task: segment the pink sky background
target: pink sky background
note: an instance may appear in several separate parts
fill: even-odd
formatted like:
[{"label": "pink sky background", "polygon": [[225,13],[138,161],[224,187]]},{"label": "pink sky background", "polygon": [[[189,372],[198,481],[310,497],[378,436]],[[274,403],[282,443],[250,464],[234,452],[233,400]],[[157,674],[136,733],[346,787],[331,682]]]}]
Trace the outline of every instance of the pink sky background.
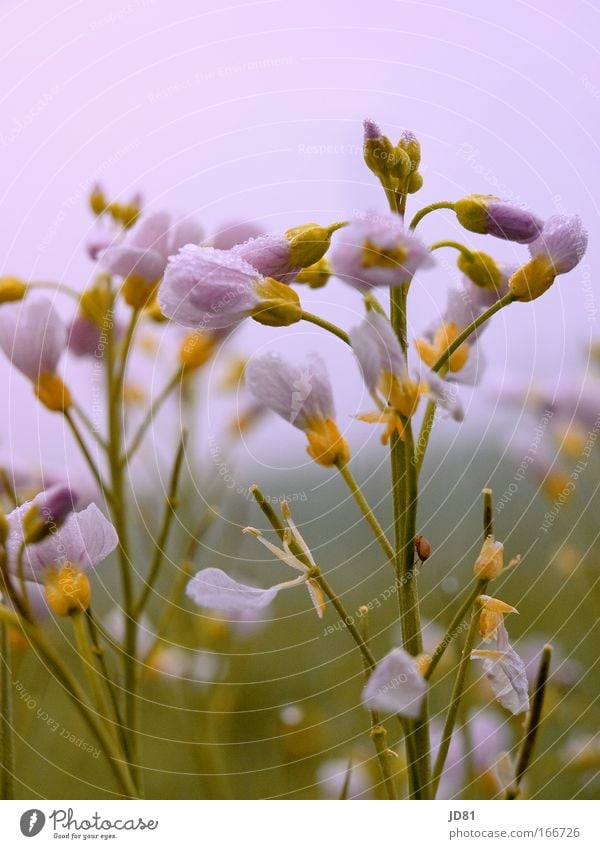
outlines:
[{"label": "pink sky background", "polygon": [[[544,217],[563,211],[580,213],[591,234],[586,261],[534,305],[516,305],[498,316],[484,338],[489,370],[481,391],[490,392],[499,379],[530,378],[534,372],[552,383],[575,367],[585,371],[585,352],[597,332],[599,302],[595,282],[600,162],[598,143],[600,85],[597,41],[600,9],[593,3],[456,1],[451,3],[317,0],[223,4],[189,1],[5,2],[0,7],[3,54],[0,69],[3,82],[0,145],[3,169],[2,187],[1,272],[84,287],[93,272],[82,245],[92,222],[85,203],[90,184],[98,177],[111,195],[124,197],[141,190],[150,206],[197,214],[209,232],[231,218],[251,219],[274,231],[310,220],[333,221],[369,208],[385,210],[383,194],[361,160],[361,120],[371,116],[394,138],[406,127],[415,130],[422,142],[424,189],[411,200],[412,210],[436,199],[454,199],[471,191],[497,194],[527,205]],[[37,407],[24,380],[12,375],[3,360],[0,370],[6,405],[0,426],[0,457],[49,457],[60,466],[73,451],[56,418]],[[342,421],[367,402],[350,355],[313,328],[265,329],[247,321],[236,348],[323,351],[331,361]],[[446,287],[457,280],[451,252],[439,251],[439,267],[417,277],[411,297],[412,332],[428,325],[444,304]],[[361,313],[360,296],[339,282],[318,292],[302,292],[306,307],[350,327]],[[449,212],[428,217],[420,230],[424,239],[460,238],[503,259],[523,260],[527,249],[462,233]],[[302,438],[289,439],[289,426],[274,420],[265,433],[283,437],[290,466],[305,461]],[[271,463],[274,442],[257,437],[250,445],[261,464]],[[377,437],[364,425],[352,424],[349,435],[358,442]],[[150,367],[147,380],[162,381]]]}]

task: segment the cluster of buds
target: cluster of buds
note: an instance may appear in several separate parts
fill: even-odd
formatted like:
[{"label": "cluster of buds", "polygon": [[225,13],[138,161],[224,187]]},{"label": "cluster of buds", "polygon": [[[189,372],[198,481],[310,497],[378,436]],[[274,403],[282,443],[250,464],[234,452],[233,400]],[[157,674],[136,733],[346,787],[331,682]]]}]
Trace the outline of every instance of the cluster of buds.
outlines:
[{"label": "cluster of buds", "polygon": [[393,144],[387,136],[383,135],[377,124],[371,120],[365,120],[364,125],[364,140],[363,149],[364,159],[367,166],[378,178],[386,190],[390,190],[402,194],[411,194],[416,192],[423,186],[423,178],[418,170],[421,158],[420,144],[414,133],[410,131],[403,132],[397,144]]},{"label": "cluster of buds", "polygon": [[95,184],[90,192],[89,201],[90,208],[93,214],[97,217],[108,215],[117,224],[126,229],[130,228],[137,220],[141,212],[142,200],[139,194],[134,195],[130,200],[125,202],[108,199],[103,189],[99,184]]}]

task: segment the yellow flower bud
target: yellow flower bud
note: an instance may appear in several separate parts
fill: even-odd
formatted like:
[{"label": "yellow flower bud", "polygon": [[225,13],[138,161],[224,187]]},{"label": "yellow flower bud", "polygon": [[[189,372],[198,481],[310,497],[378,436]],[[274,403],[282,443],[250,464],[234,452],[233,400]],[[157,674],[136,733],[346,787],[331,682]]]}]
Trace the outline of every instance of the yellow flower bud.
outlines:
[{"label": "yellow flower bud", "polygon": [[103,285],[92,285],[82,293],[79,304],[80,310],[83,316],[103,330],[106,323],[106,318],[112,307],[112,297],[109,291]]},{"label": "yellow flower bud", "polygon": [[69,408],[72,403],[72,399],[70,391],[59,376],[53,373],[47,372],[43,372],[40,376],[34,391],[41,402],[50,410],[56,412],[63,412]]},{"label": "yellow flower bud", "polygon": [[461,199],[455,203],[454,208],[457,217],[461,225],[469,231],[484,234],[488,232],[487,226],[488,218],[488,214],[487,210],[489,201],[494,197],[490,195],[473,194]]},{"label": "yellow flower bud", "polygon": [[496,262],[492,257],[485,253],[480,251],[475,251],[468,254],[460,253],[457,262],[458,268],[474,283],[482,288],[498,290],[502,285],[503,282],[502,273]]},{"label": "yellow flower bud", "polygon": [[3,546],[7,540],[10,529],[8,521],[3,511],[0,508],[0,546]]},{"label": "yellow flower bud", "polygon": [[313,223],[303,225],[287,230],[284,235],[289,244],[290,256],[291,265],[306,268],[315,264],[322,258],[330,247],[331,237],[335,231],[345,226],[348,222],[338,222],[328,226],[323,226]]},{"label": "yellow flower bud", "polygon": [[492,580],[498,577],[502,571],[504,563],[504,547],[502,543],[495,541],[494,537],[490,535],[485,540],[479,555],[476,560],[474,566],[474,572],[475,576],[482,580]]},{"label": "yellow flower bud", "polygon": [[45,595],[50,608],[57,616],[66,616],[89,609],[91,597],[91,587],[87,575],[78,568],[70,564],[68,564],[58,569],[51,570],[48,574],[45,585]]},{"label": "yellow flower bud", "polygon": [[326,258],[322,258],[316,263],[300,271],[296,277],[294,282],[298,283],[307,284],[310,288],[315,289],[325,286],[331,275],[332,271],[330,263]]},{"label": "yellow flower bud", "polygon": [[104,193],[100,186],[97,183],[92,189],[90,193],[89,200],[90,207],[92,211],[96,216],[100,216],[107,208],[107,201]]},{"label": "yellow flower bud", "polygon": [[328,467],[348,462],[350,458],[349,446],[340,433],[336,423],[331,419],[317,420],[310,423],[305,430],[308,442],[307,451],[314,461],[321,465]]},{"label": "yellow flower bud", "polygon": [[408,181],[407,188],[407,192],[410,194],[414,194],[422,188],[423,184],[423,178],[420,172],[416,171],[413,171],[410,176]]},{"label": "yellow flower bud", "polygon": [[509,288],[516,299],[525,302],[536,299],[546,292],[552,285],[556,276],[556,270],[551,260],[547,256],[541,255],[532,259],[516,271],[509,280]]},{"label": "yellow flower bud", "polygon": [[128,276],[123,282],[121,291],[125,302],[134,309],[144,309],[155,295],[157,286],[159,281],[148,281],[139,275],[134,274]]},{"label": "yellow flower bud", "polygon": [[302,307],[297,292],[288,285],[272,278],[266,278],[264,282],[258,285],[255,290],[261,300],[251,312],[252,318],[262,324],[269,326],[287,326],[302,320]]},{"label": "yellow flower bud", "polygon": [[0,277],[0,304],[22,300],[27,291],[27,284],[19,278],[10,276]]},{"label": "yellow flower bud", "polygon": [[192,370],[200,367],[206,363],[210,358],[214,350],[215,344],[215,336],[201,331],[193,331],[186,334],[180,348],[180,363],[188,370]]},{"label": "yellow flower bud", "polygon": [[363,154],[365,163],[370,170],[379,177],[384,177],[389,174],[390,168],[390,163],[395,163],[395,150],[393,144],[387,136],[379,136],[376,138],[367,138],[364,143],[363,148]]}]

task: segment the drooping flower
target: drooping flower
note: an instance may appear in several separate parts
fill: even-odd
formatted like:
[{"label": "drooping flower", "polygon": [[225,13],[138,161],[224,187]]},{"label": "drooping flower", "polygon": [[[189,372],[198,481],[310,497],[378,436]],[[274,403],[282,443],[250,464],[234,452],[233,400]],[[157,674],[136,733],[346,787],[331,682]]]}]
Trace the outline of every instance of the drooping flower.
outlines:
[{"label": "drooping flower", "polygon": [[387,425],[381,440],[385,445],[394,431],[403,439],[405,422],[415,413],[422,395],[428,395],[436,400],[458,420],[462,419],[462,411],[457,401],[451,397],[444,381],[429,370],[420,375],[411,375],[408,370],[406,358],[388,318],[371,309],[361,324],[349,331],[350,342],[361,369],[366,386],[379,408],[376,412],[359,414],[356,418],[371,423],[381,423]]},{"label": "drooping flower", "polygon": [[58,615],[65,616],[71,613],[88,607],[90,599],[90,585],[86,572],[106,558],[116,547],[118,539],[114,528],[95,504],[90,504],[85,510],[70,513],[61,525],[55,528],[39,542],[27,545],[26,516],[37,507],[41,509],[48,503],[49,493],[40,493],[33,501],[22,505],[8,515],[9,535],[6,543],[7,565],[12,575],[18,575],[20,552],[23,547],[22,568],[24,580],[44,584],[48,605]]},{"label": "drooping flower", "polygon": [[505,615],[518,612],[514,607],[496,598],[491,597],[487,595],[480,595],[478,601],[481,608],[479,623],[479,629],[482,639],[486,642],[496,638],[499,626],[503,623]]},{"label": "drooping flower", "polygon": [[50,410],[61,411],[67,408],[71,402],[69,390],[56,373],[59,361],[66,347],[66,327],[48,298],[41,297],[27,300],[21,304],[10,304],[0,308],[0,346],[16,368],[32,381],[37,396]]},{"label": "drooping flower", "polygon": [[252,316],[262,323],[288,324],[300,320],[301,310],[297,294],[292,288],[276,280],[262,277],[255,268],[233,251],[221,251],[208,247],[187,246],[169,261],[163,281],[158,291],[158,303],[163,314],[177,323],[187,327],[202,329],[216,329],[234,326],[248,316]]},{"label": "drooping flower", "polygon": [[202,229],[196,221],[187,219],[176,221],[169,212],[155,212],[141,217],[131,229],[126,231],[121,240],[100,252],[99,257],[100,266],[109,273],[123,278],[123,292],[126,302],[135,307],[145,307],[165,271],[169,257],[174,255],[185,245],[199,243],[203,235]]},{"label": "drooping flower", "polygon": [[525,665],[523,661],[510,644],[504,623],[500,622],[497,626],[495,641],[496,646],[495,650],[474,650],[471,654],[471,659],[482,659],[486,676],[495,695],[500,704],[515,715],[525,712],[529,709],[528,683]]},{"label": "drooping flower", "polygon": [[299,271],[317,263],[329,249],[332,235],[335,231],[345,226],[346,222],[340,222],[327,226],[312,223],[289,229],[282,235],[261,235],[231,249],[233,253],[247,262],[258,271],[262,277],[274,279],[291,284]]},{"label": "drooping flower", "polygon": [[509,287],[515,298],[521,301],[531,301],[542,295],[553,283],[556,276],[567,273],[576,267],[583,257],[587,248],[588,235],[579,216],[556,215],[548,219],[538,237],[529,246],[532,259],[516,271],[509,280]]},{"label": "drooping flower", "polygon": [[428,249],[420,240],[406,232],[399,217],[390,214],[380,215],[372,214],[366,218],[354,220],[337,238],[331,257],[331,262],[334,274],[362,292],[366,292],[375,287],[382,286],[396,286],[408,282],[419,268],[424,268],[434,264]]},{"label": "drooping flower", "polygon": [[399,714],[406,717],[415,719],[419,717],[427,686],[416,660],[402,648],[394,648],[376,666],[362,692],[362,702],[365,708]]},{"label": "drooping flower", "polygon": [[484,195],[472,194],[456,202],[454,206],[457,217],[461,225],[471,232],[491,235],[503,239],[520,243],[528,243],[537,238],[543,228],[543,221],[531,212],[520,207],[508,201],[502,200],[491,195]]},{"label": "drooping flower", "polygon": [[[305,584],[318,616],[322,618],[325,607],[325,601],[321,588],[311,573],[316,567],[312,554],[291,516],[287,502],[282,503],[282,512],[287,524],[281,548],[275,545],[264,537],[257,529],[250,527],[244,528],[244,533],[254,536],[275,556],[300,574],[297,578],[277,584],[266,589],[245,585],[235,580],[220,569],[210,568],[199,571],[188,584],[187,594],[197,605],[229,613],[245,613],[268,606],[281,590]],[[293,552],[292,545],[304,556],[302,560]]]},{"label": "drooping flower", "polygon": [[332,388],[326,368],[321,358],[316,354],[311,355],[306,363],[301,365],[288,363],[278,354],[270,353],[250,360],[246,367],[245,376],[248,389],[260,402],[306,434],[308,442],[307,452],[316,462],[327,467],[346,462],[349,458],[349,449],[336,424]]}]

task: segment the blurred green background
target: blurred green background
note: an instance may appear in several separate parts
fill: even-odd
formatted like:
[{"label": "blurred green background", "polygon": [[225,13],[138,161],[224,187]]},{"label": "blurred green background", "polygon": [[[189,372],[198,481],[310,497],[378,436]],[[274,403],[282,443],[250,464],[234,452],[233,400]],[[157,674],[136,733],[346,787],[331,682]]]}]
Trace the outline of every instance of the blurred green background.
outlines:
[{"label": "blurred green background", "polygon": [[[281,594],[257,624],[231,626],[183,600],[176,608],[163,647],[162,668],[144,672],[142,715],[145,793],[151,798],[338,798],[348,762],[353,762],[352,795],[383,798],[369,737],[369,717],[360,705],[362,674],[360,655],[329,604],[323,621],[318,619],[302,587]],[[471,583],[473,563],[481,544],[481,488],[491,485],[496,499],[495,534],[506,546],[507,560],[521,552],[523,562],[491,587],[492,593],[519,608],[506,621],[516,651],[531,659],[547,640],[554,645],[553,675],[540,737],[525,794],[537,798],[593,798],[598,795],[600,761],[597,654],[600,642],[597,526],[594,496],[599,465],[594,457],[548,533],[541,529],[552,500],[530,473],[513,488],[519,458],[507,456],[491,436],[473,457],[464,449],[470,439],[461,435],[460,446],[433,447],[423,472],[418,530],[429,538],[434,552],[419,574],[423,617],[436,623],[426,628],[426,649],[432,649]],[[235,476],[244,488],[255,481],[274,500],[284,492],[318,563],[350,612],[368,603],[373,650],[378,657],[400,642],[392,573],[340,479],[314,466],[295,476],[293,493],[282,474],[254,480],[252,471],[239,467]],[[21,697],[16,693],[18,793],[21,797],[72,798],[110,798],[116,791],[107,763],[51,729],[51,721],[95,747],[91,734],[31,649],[18,644],[13,652],[14,680],[20,682]],[[442,793],[459,798],[493,798],[501,788],[492,765],[502,751],[518,744],[523,717],[513,717],[494,703],[479,663],[472,662],[456,746],[452,749]],[[249,583],[264,586],[293,576],[256,541],[240,534],[244,524],[265,528],[265,520],[251,498],[232,494],[218,479],[210,496],[219,513],[197,548],[194,567],[218,566]],[[155,628],[180,569],[178,565],[189,537],[184,529],[193,527],[206,508],[188,480],[156,596],[148,611]],[[354,471],[385,527],[389,527],[388,468],[382,451],[354,462]],[[98,569],[94,582],[94,614],[102,621],[120,595],[115,567],[109,560]],[[452,684],[456,653],[450,649],[436,676],[432,699],[434,727],[439,726]],[[69,622],[48,623],[57,646],[85,684],[72,644]],[[150,494],[135,507],[151,532],[158,524],[161,507]],[[152,541],[140,524],[137,558],[141,575],[149,562]],[[402,775],[403,761],[395,722],[386,723]],[[462,757],[474,737],[482,758]],[[118,683],[120,673],[116,656],[108,651],[108,664]],[[477,727],[482,723],[501,730],[491,736]]]}]

